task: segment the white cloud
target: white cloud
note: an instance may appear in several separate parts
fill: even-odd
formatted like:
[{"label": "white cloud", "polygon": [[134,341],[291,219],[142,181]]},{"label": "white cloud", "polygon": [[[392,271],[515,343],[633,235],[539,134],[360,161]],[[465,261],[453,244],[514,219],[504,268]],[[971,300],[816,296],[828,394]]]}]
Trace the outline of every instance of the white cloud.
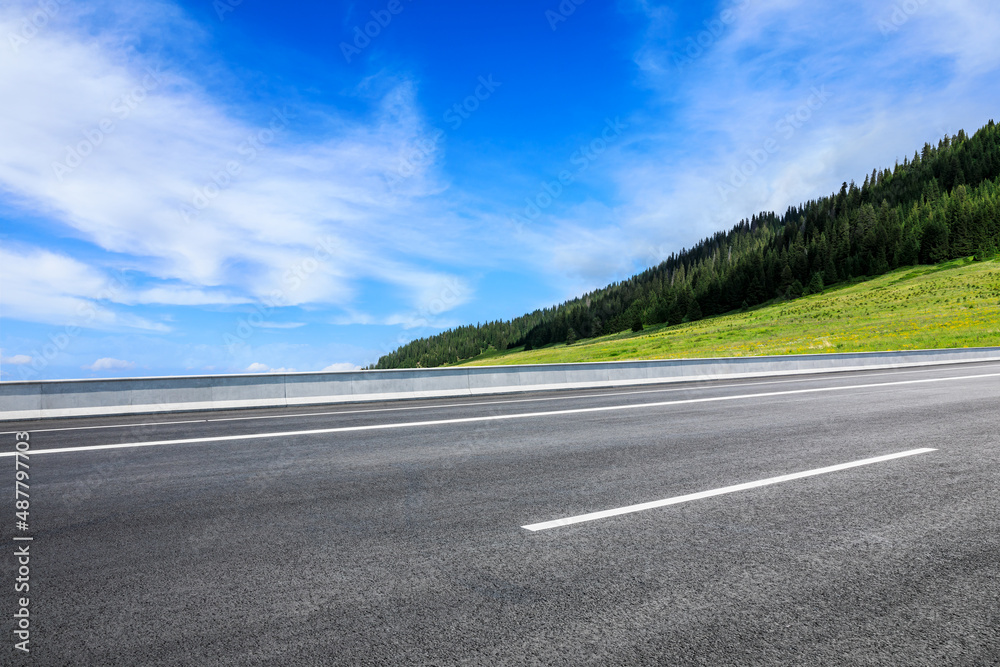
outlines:
[{"label": "white cloud", "polygon": [[[367,278],[387,283],[420,302],[431,298],[442,273],[417,266],[414,259],[446,260],[466,254],[455,252],[464,222],[439,207],[432,211],[421,200],[442,190],[433,159],[389,193],[384,175],[395,171],[408,150],[430,132],[416,109],[414,84],[398,80],[385,91],[368,120],[350,120],[332,109],[312,106],[266,110],[242,109],[239,118],[226,103],[208,94],[190,73],[159,59],[165,46],[190,49],[189,24],[171,4],[156,4],[142,9],[114,1],[102,7],[112,19],[109,27],[87,31],[66,7],[18,51],[0,48],[0,98],[4,99],[4,123],[0,125],[0,185],[27,210],[55,218],[103,250],[139,258],[146,274],[167,283],[123,296],[121,303],[179,305],[231,304],[276,297],[282,305],[348,304],[355,296],[355,281]],[[35,3],[17,2],[0,11],[0,35],[17,32],[21,18]],[[141,52],[129,44],[144,38],[154,45]],[[327,128],[305,139],[306,128]]]},{"label": "white cloud", "polygon": [[149,304],[191,306],[244,304],[252,302],[251,298],[234,296],[222,290],[207,290],[190,288],[182,286],[164,286],[145,289],[125,291],[119,298],[115,299],[118,303],[131,305],[138,304]]},{"label": "white cloud", "polygon": [[[842,181],[861,180],[875,168],[889,167],[946,133],[976,130],[995,115],[1000,56],[995,37],[1000,31],[1000,6],[985,0],[921,4],[896,31],[883,36],[878,21],[903,3],[888,1],[874,5],[856,0],[829,5],[793,0],[759,0],[731,3],[745,9],[691,61],[680,66],[671,58],[690,42],[678,31],[670,13],[649,2],[638,3],[650,18],[650,32],[637,49],[636,62],[643,69],[643,80],[662,101],[664,113],[649,110],[633,115],[620,151],[610,151],[596,162],[591,175],[614,183],[619,204],[612,208],[590,201],[560,214],[543,240],[531,242],[547,249],[546,267],[595,287],[666,258],[670,254],[765,210],[782,214],[789,207],[836,191]],[[748,163],[746,183],[720,195],[720,188]],[[749,162],[767,144],[776,148],[757,164]],[[814,90],[824,91],[825,102],[817,104]],[[806,120],[781,121],[799,112]]]},{"label": "white cloud", "polygon": [[89,365],[81,367],[86,370],[96,371],[117,370],[134,368],[137,365],[133,362],[112,358],[102,358]]},{"label": "white cloud", "polygon": [[33,363],[33,357],[26,355],[15,355],[11,357],[0,357],[0,363],[14,365],[25,365]]},{"label": "white cloud", "polygon": [[434,317],[426,313],[416,312],[408,312],[404,313],[399,313],[388,316],[382,323],[391,326],[400,326],[407,330],[420,328],[445,329],[463,325],[463,323],[456,320],[448,320]]},{"label": "white cloud", "polygon": [[382,324],[383,322],[372,315],[368,313],[351,309],[346,309],[345,314],[334,317],[330,323],[338,326],[365,325]]},{"label": "white cloud", "polygon": [[351,363],[334,363],[322,369],[321,372],[330,372],[353,371],[361,370],[361,366]]},{"label": "white cloud", "polygon": [[469,280],[438,274],[423,274],[411,273],[409,286],[410,300],[414,308],[408,311],[393,313],[383,317],[377,317],[362,311],[346,308],[344,314],[333,318],[332,323],[338,325],[376,325],[401,326],[406,329],[419,328],[448,328],[462,324],[451,319],[442,318],[442,315],[470,301],[475,293]]},{"label": "white cloud", "polygon": [[287,368],[283,367],[279,368],[272,368],[264,363],[256,362],[249,365],[246,369],[247,372],[254,373],[276,373],[295,372],[295,368]]},{"label": "white cloud", "polygon": [[292,329],[306,326],[306,323],[298,322],[273,322],[265,321],[256,325],[262,328],[275,329]]},{"label": "white cloud", "polygon": [[104,329],[134,329],[165,332],[170,330],[166,325],[126,313],[119,313],[103,304],[109,301],[119,301],[126,290],[122,282],[70,257],[31,247],[17,248],[0,248],[0,263],[4,268],[2,307],[5,317],[65,326],[75,326]]}]

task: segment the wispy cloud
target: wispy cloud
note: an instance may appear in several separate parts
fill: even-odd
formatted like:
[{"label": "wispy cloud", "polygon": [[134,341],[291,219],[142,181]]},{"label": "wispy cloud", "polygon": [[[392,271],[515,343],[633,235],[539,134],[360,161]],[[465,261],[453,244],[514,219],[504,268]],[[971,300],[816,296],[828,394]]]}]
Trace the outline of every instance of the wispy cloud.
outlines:
[{"label": "wispy cloud", "polygon": [[[687,36],[678,28],[672,12],[663,3],[641,2],[634,5],[649,17],[649,30],[635,51],[641,82],[658,96],[663,112],[646,109],[632,116],[626,147],[595,167],[603,177],[616,185],[619,203],[611,209],[594,202],[567,215],[549,244],[553,267],[581,273],[592,286],[659,261],[675,251],[759,211],[777,211],[835,190],[843,179],[862,178],[876,166],[891,166],[927,141],[936,141],[942,133],[976,129],[995,114],[1000,51],[994,38],[1000,29],[1000,7],[985,0],[965,0],[955,3],[924,2],[895,33],[884,35],[878,23],[900,3],[887,2],[883,5],[855,1],[826,5],[794,0],[720,2],[718,13]],[[695,58],[678,58],[690,43],[699,44]],[[724,25],[712,26],[726,10],[733,11]],[[743,170],[738,187],[724,187]]]},{"label": "wispy cloud", "polygon": [[298,322],[269,322],[265,321],[260,323],[258,326],[262,328],[273,329],[294,329],[306,326],[306,323]]},{"label": "wispy cloud", "polygon": [[348,363],[334,363],[322,369],[323,372],[332,372],[355,371],[359,370],[362,368],[356,364]]},{"label": "wispy cloud", "polygon": [[283,367],[279,368],[273,368],[265,364],[258,362],[254,362],[248,366],[245,370],[250,373],[276,373],[295,372],[295,368],[287,368]]},{"label": "wispy cloud", "polygon": [[164,332],[171,330],[167,325],[108,307],[104,301],[124,298],[122,286],[98,269],[64,255],[28,247],[2,247],[0,251],[0,263],[5,271],[3,303],[5,317],[27,320],[62,326],[68,325],[110,330],[129,329]]},{"label": "wispy cloud", "polygon": [[83,366],[83,369],[97,372],[115,370],[122,370],[135,368],[136,364],[133,362],[112,358],[101,358],[91,364]]},{"label": "wispy cloud", "polygon": [[[189,23],[167,5],[134,6],[117,2],[103,4],[103,22],[78,28],[67,8],[18,49],[0,49],[0,95],[5,101],[5,121],[0,128],[0,187],[14,196],[24,210],[52,217],[103,251],[138,258],[142,276],[153,285],[121,297],[124,304],[154,303],[191,306],[245,303],[281,292],[284,305],[350,304],[358,279],[378,280],[419,301],[442,274],[421,268],[420,261],[450,256],[456,221],[422,206],[420,199],[441,189],[432,179],[433,164],[407,180],[406,192],[388,195],[384,177],[402,153],[428,131],[415,107],[413,84],[401,78],[382,93],[368,118],[353,120],[328,107],[272,108],[238,113],[206,91],[193,76],[167,57],[165,44],[176,37],[183,46]],[[0,35],[17,31],[22,14],[35,5],[17,1],[0,12]],[[294,277],[322,240],[328,246],[327,260],[318,264],[303,281]],[[38,307],[18,303],[18,317],[40,320]],[[141,50],[121,46],[140,35],[154,44]],[[65,313],[74,303],[54,304],[56,289],[42,300]],[[327,128],[320,134],[297,132],[297,125]],[[96,290],[93,272],[76,267]],[[105,304],[105,319],[114,319],[113,304]],[[35,292],[54,286],[48,281]]]},{"label": "wispy cloud", "polygon": [[24,365],[31,364],[33,360],[32,356],[25,355],[14,355],[10,357],[0,357],[0,363],[12,365]]}]

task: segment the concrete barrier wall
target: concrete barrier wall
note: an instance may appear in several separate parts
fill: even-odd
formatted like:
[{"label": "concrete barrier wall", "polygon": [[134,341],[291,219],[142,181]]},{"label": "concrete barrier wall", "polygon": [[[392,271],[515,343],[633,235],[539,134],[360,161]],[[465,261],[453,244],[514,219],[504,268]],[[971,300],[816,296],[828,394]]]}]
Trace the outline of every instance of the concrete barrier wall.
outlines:
[{"label": "concrete barrier wall", "polygon": [[714,379],[770,376],[1000,360],[1000,348],[969,348],[965,349],[674,360],[604,362],[568,364],[274,374],[22,382],[0,382],[0,420],[10,420],[261,407],[275,407],[418,398],[449,397],[561,389],[608,387]]}]

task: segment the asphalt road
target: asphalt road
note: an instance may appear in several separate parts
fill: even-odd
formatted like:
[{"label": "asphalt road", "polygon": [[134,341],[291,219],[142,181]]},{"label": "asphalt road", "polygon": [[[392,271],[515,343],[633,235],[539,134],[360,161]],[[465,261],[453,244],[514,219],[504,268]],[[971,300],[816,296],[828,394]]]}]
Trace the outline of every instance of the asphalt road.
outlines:
[{"label": "asphalt road", "polygon": [[[8,664],[177,665],[453,665],[1000,665],[1000,363],[889,371],[368,405],[0,424],[1,484],[14,491],[14,430],[30,431],[30,523],[31,549],[31,654],[14,651],[14,499],[2,524],[4,637],[0,659]],[[524,526],[924,448],[934,451],[641,511],[533,532]]]}]

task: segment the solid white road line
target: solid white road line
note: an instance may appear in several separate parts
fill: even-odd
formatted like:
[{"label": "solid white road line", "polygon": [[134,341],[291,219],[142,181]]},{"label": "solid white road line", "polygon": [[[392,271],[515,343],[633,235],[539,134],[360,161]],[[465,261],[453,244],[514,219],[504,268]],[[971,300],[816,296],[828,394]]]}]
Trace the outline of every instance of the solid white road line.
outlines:
[{"label": "solid white road line", "polygon": [[39,429],[21,429],[17,431],[0,432],[0,435],[9,435],[28,430],[32,433],[42,433],[87,430],[96,430],[120,428],[174,425],[201,423],[206,423],[206,419],[141,423],[130,424],[126,423],[121,424],[103,425],[96,425]]},{"label": "solid white road line", "polygon": [[653,509],[736,492],[843,470],[936,451],[936,449],[923,448],[841,464],[750,482],[661,500],[632,505],[624,507],[522,526],[522,528],[535,532],[580,523]]},{"label": "solid white road line", "polygon": [[[347,410],[334,410],[319,412],[294,413],[216,418],[208,418],[179,421],[129,423],[36,429],[29,429],[34,433],[108,429],[138,427],[278,419],[292,419],[306,417],[317,417],[390,412],[483,406],[612,397],[685,391],[713,390],[726,388],[814,382],[818,379],[827,379],[829,373],[820,378],[814,377],[722,384],[713,384],[714,380],[692,380],[690,384],[653,389],[622,391],[603,393],[576,394],[568,396],[551,396],[516,399],[408,406],[397,406],[386,408],[370,408]],[[942,368],[921,368],[909,370],[897,369],[885,372],[847,371],[837,374],[837,380],[860,376],[865,378],[889,375],[940,372]],[[981,366],[971,366],[960,368],[964,371],[992,368],[994,363]],[[0,435],[12,435],[25,429],[14,431],[0,431]]]},{"label": "solid white road line", "polygon": [[[166,445],[220,442],[354,432],[509,420],[591,413],[642,409],[704,403],[860,389],[875,389],[894,386],[921,384],[1000,377],[1000,373],[880,383],[817,388],[668,401],[563,410],[409,422],[342,427],[296,431],[264,433],[111,444],[76,447],[30,450],[33,455],[148,447]],[[0,457],[16,456],[18,452],[0,452]]]}]

